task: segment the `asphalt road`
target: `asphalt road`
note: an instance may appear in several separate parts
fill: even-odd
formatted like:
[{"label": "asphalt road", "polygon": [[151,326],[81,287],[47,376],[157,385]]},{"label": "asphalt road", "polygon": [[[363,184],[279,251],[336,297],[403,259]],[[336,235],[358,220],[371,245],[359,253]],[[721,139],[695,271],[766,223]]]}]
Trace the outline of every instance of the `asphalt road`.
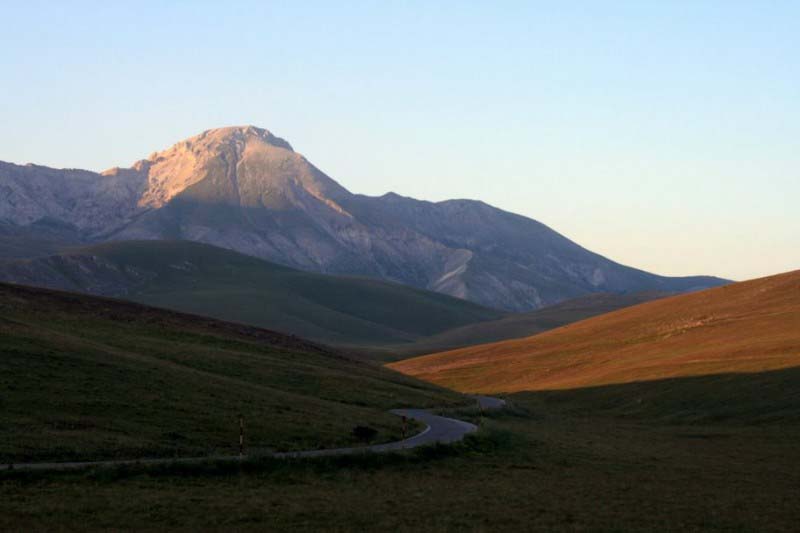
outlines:
[{"label": "asphalt road", "polygon": [[[468,422],[436,415],[424,409],[394,409],[392,413],[422,422],[426,427],[423,431],[405,440],[367,446],[278,453],[271,454],[275,458],[296,458],[330,456],[363,453],[379,453],[397,451],[439,443],[445,444],[460,441],[468,434],[477,430],[477,426]],[[73,462],[27,463],[6,464],[3,468],[28,471],[67,470],[109,466],[201,463],[207,461],[231,461],[242,460],[241,456],[211,456],[207,457],[138,459]],[[481,408],[486,410],[502,408],[506,403],[502,399],[484,396],[472,396]]]}]

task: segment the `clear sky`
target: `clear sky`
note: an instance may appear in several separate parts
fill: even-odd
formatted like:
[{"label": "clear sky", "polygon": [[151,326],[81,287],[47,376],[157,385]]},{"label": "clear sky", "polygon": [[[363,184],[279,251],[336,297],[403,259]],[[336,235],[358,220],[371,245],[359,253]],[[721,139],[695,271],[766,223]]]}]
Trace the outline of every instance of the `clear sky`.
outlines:
[{"label": "clear sky", "polygon": [[253,124],[270,129],[351,191],[374,195],[392,191],[421,199],[474,198],[540,220],[586,247],[626,264],[669,275],[710,274],[743,279],[800,268],[800,2],[675,0],[583,2],[136,2],[0,2],[0,160],[99,170],[131,163],[203,130],[224,125]]}]

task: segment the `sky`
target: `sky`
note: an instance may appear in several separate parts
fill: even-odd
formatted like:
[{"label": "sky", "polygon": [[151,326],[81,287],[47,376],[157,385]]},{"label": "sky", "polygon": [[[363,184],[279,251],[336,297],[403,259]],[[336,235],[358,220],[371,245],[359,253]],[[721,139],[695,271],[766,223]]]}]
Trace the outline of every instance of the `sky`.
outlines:
[{"label": "sky", "polygon": [[379,196],[389,191],[426,200],[472,198],[539,220],[587,248],[622,263],[666,275],[712,274],[739,280],[800,269],[800,2],[670,0],[539,2],[267,2],[45,2],[0,0],[0,160],[96,170],[126,165],[209,128],[245,124],[259,125],[288,140],[298,152],[353,192]]}]

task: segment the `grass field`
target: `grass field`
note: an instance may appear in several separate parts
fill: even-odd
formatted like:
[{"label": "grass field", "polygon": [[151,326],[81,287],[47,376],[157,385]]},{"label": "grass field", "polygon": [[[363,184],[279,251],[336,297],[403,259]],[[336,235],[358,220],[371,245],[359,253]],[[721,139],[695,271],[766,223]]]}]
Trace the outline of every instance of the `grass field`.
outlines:
[{"label": "grass field", "polygon": [[401,420],[385,411],[399,406],[434,406],[461,401],[459,396],[376,366],[358,362],[305,341],[263,330],[106,299],[0,284],[0,463],[8,462],[236,453],[238,442],[238,417],[244,415],[248,449],[309,449],[353,444],[352,427],[366,424],[379,430],[378,440],[394,440],[400,436]]},{"label": "grass field", "polygon": [[[706,405],[706,421],[668,420],[662,415],[682,408],[680,396],[670,393],[676,383],[649,382],[650,393],[663,399],[658,411],[641,411],[636,400],[642,391],[619,386],[614,390],[556,391],[511,395],[512,409],[483,417],[481,434],[452,449],[425,450],[404,458],[376,457],[284,462],[265,461],[237,469],[229,466],[186,469],[127,470],[84,474],[25,475],[10,473],[0,474],[0,530],[62,529],[71,530],[122,529],[348,531],[547,531],[795,531],[800,515],[795,495],[800,483],[800,427],[795,422],[748,422],[746,418],[714,418],[714,405]],[[709,383],[690,381],[677,387],[694,399],[709,393]],[[747,398],[725,405],[728,412],[753,414]],[[781,377],[796,395],[798,375]],[[477,416],[475,412],[458,410],[459,417]],[[746,387],[747,375],[740,375],[739,386]]]},{"label": "grass field", "polygon": [[[603,349],[619,352],[638,378],[609,384],[581,365],[587,385],[508,393],[509,409],[484,413],[460,406],[461,396],[346,358],[301,340],[261,330],[101,299],[0,286],[0,340],[3,344],[2,395],[3,454],[8,457],[82,456],[107,450],[165,455],[208,451],[209,441],[222,451],[232,451],[237,413],[245,408],[254,440],[274,449],[346,443],[354,420],[380,428],[382,439],[396,438],[399,424],[382,410],[400,404],[443,406],[442,412],[481,424],[481,431],[455,446],[420,449],[408,454],[281,461],[265,457],[242,463],[117,468],[80,472],[30,473],[0,469],[0,531],[44,530],[393,531],[796,531],[800,513],[796,500],[800,475],[800,365],[772,365],[777,346],[792,353],[798,274],[794,273],[642,305],[542,334],[525,342],[566,331],[609,327]],[[721,338],[731,343],[726,367],[711,359],[697,375],[674,375],[663,344],[697,359],[721,351]],[[653,314],[668,333],[654,338],[645,317]],[[580,344],[564,344],[566,362],[575,362]],[[636,328],[618,329],[620,316],[637,317]],[[641,356],[633,358],[622,338],[626,333]],[[501,358],[497,376],[508,376],[509,368]],[[618,368],[594,357],[599,369]],[[174,434],[163,429],[179,422]]]},{"label": "grass field", "polygon": [[579,322],[527,338],[477,346],[391,363],[391,367],[413,376],[457,390],[488,393],[536,390],[570,389],[671,378],[737,373],[755,373],[800,366],[800,271],[788,273],[645,303]]}]

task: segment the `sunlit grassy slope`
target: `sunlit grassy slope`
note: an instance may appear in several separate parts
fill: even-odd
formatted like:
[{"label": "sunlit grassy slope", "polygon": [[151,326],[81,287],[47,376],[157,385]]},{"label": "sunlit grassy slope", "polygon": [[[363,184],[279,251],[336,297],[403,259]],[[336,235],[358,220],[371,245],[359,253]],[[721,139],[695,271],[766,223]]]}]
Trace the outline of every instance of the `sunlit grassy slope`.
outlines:
[{"label": "sunlit grassy slope", "polygon": [[528,338],[478,346],[420,357],[391,364],[392,368],[428,381],[463,391],[502,392],[579,388],[668,378],[736,373],[752,373],[800,366],[800,270],[788,273],[646,303],[576,323]]},{"label": "sunlit grassy slope", "polygon": [[401,422],[385,410],[399,406],[436,406],[457,401],[456,395],[376,366],[357,362],[303,340],[259,329],[102,298],[0,284],[0,462],[17,461],[236,453],[239,414],[244,415],[248,448],[301,449],[352,444],[351,429],[357,425],[370,425],[379,430],[379,439],[390,440],[400,436]]},{"label": "sunlit grassy slope", "polygon": [[[479,322],[451,329],[407,343],[388,346],[382,349],[387,354],[383,360],[397,360],[417,355],[446,351],[468,346],[530,336],[591,317],[667,296],[669,293],[650,291],[628,294],[617,294],[601,293],[577,298],[531,312],[510,314],[494,320]],[[381,354],[381,349],[375,349],[372,358],[377,358]]]}]

